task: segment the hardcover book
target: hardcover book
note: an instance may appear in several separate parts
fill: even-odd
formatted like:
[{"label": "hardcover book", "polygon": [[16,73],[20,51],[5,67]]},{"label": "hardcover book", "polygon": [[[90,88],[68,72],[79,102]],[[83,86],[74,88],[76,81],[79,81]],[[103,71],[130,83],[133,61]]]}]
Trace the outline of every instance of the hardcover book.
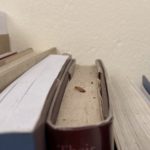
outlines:
[{"label": "hardcover book", "polygon": [[57,150],[81,150],[79,149],[86,150],[114,150],[114,143],[112,127],[112,116],[109,103],[109,93],[108,93],[106,77],[104,67],[101,60],[97,60],[95,65],[89,66],[82,66],[75,64],[75,60],[71,60],[66,67],[59,83],[56,91],[53,97],[52,103],[50,107],[49,114],[47,120],[47,125],[46,129],[47,141],[48,149]]}]

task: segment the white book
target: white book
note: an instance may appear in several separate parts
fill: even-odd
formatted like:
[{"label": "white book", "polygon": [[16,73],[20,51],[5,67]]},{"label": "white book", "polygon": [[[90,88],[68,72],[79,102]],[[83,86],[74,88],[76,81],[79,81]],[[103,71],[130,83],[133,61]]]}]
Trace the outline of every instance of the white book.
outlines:
[{"label": "white book", "polygon": [[44,149],[45,139],[42,131],[44,130],[44,122],[40,121],[43,111],[45,107],[46,100],[48,100],[48,95],[62,68],[65,64],[69,57],[64,55],[50,55],[39,63],[33,67],[15,81],[0,94],[0,146],[0,150],[39,150]]},{"label": "white book", "polygon": [[34,52],[24,56],[18,59],[17,59],[10,63],[5,64],[7,65],[0,66],[0,92],[1,92],[11,83],[26,71],[36,64],[49,55],[54,53],[55,48],[51,48],[53,49],[50,49],[46,51],[38,53],[34,53]]}]

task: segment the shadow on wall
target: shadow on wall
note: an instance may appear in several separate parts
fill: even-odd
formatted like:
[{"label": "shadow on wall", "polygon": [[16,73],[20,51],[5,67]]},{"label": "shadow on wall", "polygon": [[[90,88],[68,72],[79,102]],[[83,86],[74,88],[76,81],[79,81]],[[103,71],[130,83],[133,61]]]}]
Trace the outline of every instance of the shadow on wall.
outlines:
[{"label": "shadow on wall", "polygon": [[[22,29],[20,25],[13,21],[13,17],[12,17],[7,14],[6,13],[7,17],[8,30],[10,38],[10,43],[11,51],[20,51],[27,48],[28,46],[29,48],[31,44],[30,43],[30,39],[26,37],[28,36],[25,35],[25,32],[21,32],[25,29]],[[10,24],[11,26],[11,30],[9,30]],[[15,46],[15,47],[13,46],[14,44]]]}]

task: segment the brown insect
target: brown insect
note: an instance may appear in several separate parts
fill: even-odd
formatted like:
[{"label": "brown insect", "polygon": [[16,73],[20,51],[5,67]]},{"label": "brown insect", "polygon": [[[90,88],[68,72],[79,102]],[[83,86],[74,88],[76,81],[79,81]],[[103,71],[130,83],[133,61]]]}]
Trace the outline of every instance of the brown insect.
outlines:
[{"label": "brown insect", "polygon": [[82,93],[85,93],[87,91],[81,87],[77,86],[73,87],[78,91]]}]

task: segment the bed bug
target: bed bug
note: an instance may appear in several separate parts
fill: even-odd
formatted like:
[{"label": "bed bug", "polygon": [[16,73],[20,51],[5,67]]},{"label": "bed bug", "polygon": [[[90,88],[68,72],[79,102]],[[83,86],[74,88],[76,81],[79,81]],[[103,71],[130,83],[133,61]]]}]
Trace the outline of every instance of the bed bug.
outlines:
[{"label": "bed bug", "polygon": [[86,91],[84,88],[77,86],[75,86],[75,89],[80,92],[83,93],[87,92]]}]

